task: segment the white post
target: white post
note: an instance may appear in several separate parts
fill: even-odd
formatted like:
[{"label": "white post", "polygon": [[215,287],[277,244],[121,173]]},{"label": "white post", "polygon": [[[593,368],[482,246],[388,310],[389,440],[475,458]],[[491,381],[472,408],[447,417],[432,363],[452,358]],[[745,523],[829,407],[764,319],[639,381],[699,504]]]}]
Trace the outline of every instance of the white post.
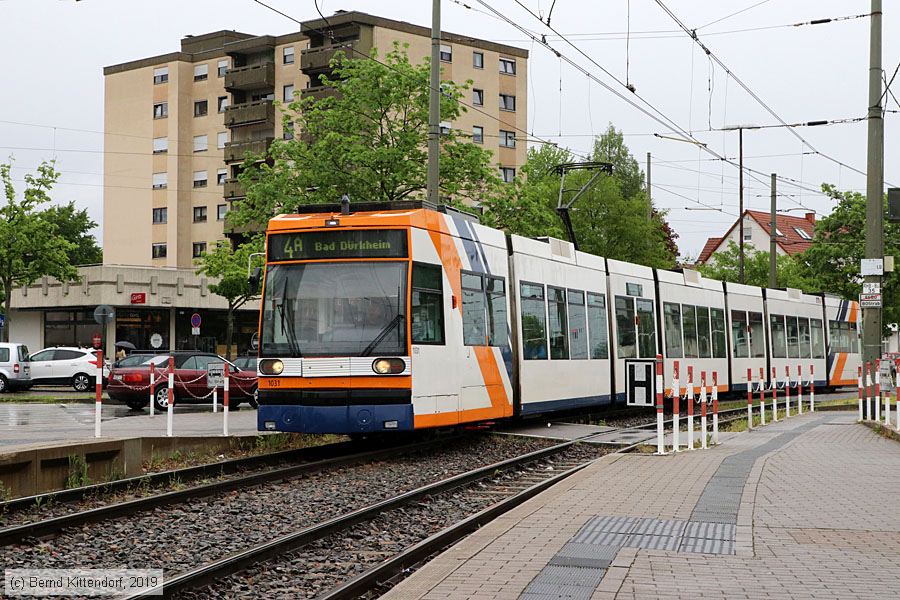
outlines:
[{"label": "white post", "polygon": [[788,366],[785,366],[785,381],[784,385],[785,389],[785,402],[786,418],[791,416],[790,409],[791,411],[791,398],[790,383],[791,385],[790,376],[790,371]]},{"label": "white post", "polygon": [[765,407],[765,390],[764,373],[763,368],[760,368],[759,373],[759,390],[758,388],[760,405],[759,407],[760,417],[760,426],[764,426],[766,424]]},{"label": "white post", "polygon": [[680,399],[681,391],[679,377],[679,361],[674,361],[673,382],[672,386],[673,394],[673,452],[679,452],[680,450]]},{"label": "white post", "polygon": [[880,367],[879,360],[876,360],[874,377],[875,387],[875,396],[874,400],[875,410],[875,417],[874,419],[876,423],[880,421],[880,407],[881,401],[880,378]]},{"label": "white post", "polygon": [[213,402],[213,413],[217,413],[218,404],[217,395],[218,388],[214,387],[212,396]]},{"label": "white post", "polygon": [[700,393],[701,411],[701,449],[708,449],[707,434],[707,403],[706,380],[706,371],[701,371],[701,389]]},{"label": "white post", "polygon": [[863,421],[863,383],[862,368],[860,365],[858,368],[858,421],[861,422]]},{"label": "white post", "polygon": [[155,415],[154,401],[155,399],[155,370],[154,365],[151,361],[149,368],[149,385],[150,415],[153,416]]},{"label": "white post", "polygon": [[713,445],[719,445],[718,415],[718,395],[717,376],[717,372],[713,370],[712,377],[713,384],[712,391],[713,415]]},{"label": "white post", "polygon": [[772,367],[772,418],[773,422],[778,422],[777,410],[778,412],[777,389],[777,371],[775,367]]},{"label": "white post", "polygon": [[167,405],[167,437],[172,437],[173,433],[173,422],[174,400],[174,357],[169,356],[169,363]]},{"label": "white post", "polygon": [[688,431],[687,429],[688,441],[687,446],[689,450],[694,450],[694,418],[693,418],[694,402],[693,366],[688,366],[687,399],[688,404],[687,407]]},{"label": "white post", "polygon": [[815,389],[814,370],[814,366],[810,364],[810,379],[809,383],[810,405],[810,411],[813,412],[815,411]]},{"label": "white post", "polygon": [[802,407],[803,403],[803,393],[802,370],[802,366],[798,364],[798,377],[797,381],[798,397],[798,415],[802,415],[803,411]]},{"label": "white post", "polygon": [[656,395],[657,417],[657,455],[665,455],[664,434],[664,393],[663,370],[663,357],[659,353],[656,358]]},{"label": "white post", "polygon": [[103,374],[103,368],[104,364],[103,359],[103,352],[101,348],[96,354],[97,370],[95,385],[96,400],[95,403],[95,437],[97,438],[101,437],[102,398]]},{"label": "white post", "polygon": [[223,436],[228,436],[229,434],[228,424],[229,412],[229,382],[230,378],[229,371],[229,364],[225,362],[224,367],[223,398]]}]

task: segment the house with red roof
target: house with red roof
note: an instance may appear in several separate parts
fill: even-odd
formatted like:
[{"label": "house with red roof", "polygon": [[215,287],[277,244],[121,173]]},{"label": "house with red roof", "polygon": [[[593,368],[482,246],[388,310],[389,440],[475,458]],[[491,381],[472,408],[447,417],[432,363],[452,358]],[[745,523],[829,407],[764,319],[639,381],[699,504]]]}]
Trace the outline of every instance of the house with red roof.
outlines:
[{"label": "house with red roof", "polygon": [[[809,212],[802,217],[783,214],[776,214],[776,250],[778,254],[796,255],[804,251],[811,245],[814,234],[815,222],[815,213]],[[746,210],[743,214],[745,251],[755,251],[768,252],[770,245],[771,218],[769,212]],[[729,240],[739,245],[740,219],[736,221],[722,237],[709,237],[695,264],[706,264],[717,252],[727,249]]]}]

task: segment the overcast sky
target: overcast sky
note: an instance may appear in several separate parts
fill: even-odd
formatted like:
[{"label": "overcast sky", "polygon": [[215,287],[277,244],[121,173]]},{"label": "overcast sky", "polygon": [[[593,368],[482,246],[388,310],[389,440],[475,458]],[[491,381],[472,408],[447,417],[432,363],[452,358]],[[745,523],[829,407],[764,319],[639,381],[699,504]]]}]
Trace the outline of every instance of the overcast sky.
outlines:
[{"label": "overcast sky", "polygon": [[[14,156],[16,180],[45,159],[55,158],[63,176],[55,194],[56,201],[74,200],[102,223],[103,66],[178,50],[181,36],[230,28],[254,34],[282,34],[298,30],[298,25],[250,0],[0,0],[0,41],[6,60],[0,75],[0,157]],[[691,0],[665,0],[664,4],[709,47],[724,64],[787,122],[860,118],[866,114],[869,18],[858,18],[820,25],[791,27],[794,23],[868,13],[870,2],[842,0],[723,0],[714,3]],[[738,212],[737,169],[701,152],[696,145],[653,137],[667,129],[587,77],[502,20],[489,14],[477,0],[443,1],[443,29],[530,49],[528,131],[543,140],[559,143],[584,154],[591,146],[591,138],[611,122],[624,133],[632,153],[643,165],[647,151],[653,154],[654,199],[669,212],[682,254],[695,257],[708,235],[720,235]],[[550,24],[576,47],[557,37],[513,0],[488,0],[489,4],[533,33],[545,33],[551,46],[618,91],[641,102],[582,55],[579,49],[623,83],[627,79],[650,105],[720,154],[737,157],[737,133],[708,130],[739,124],[769,125],[778,122],[705,55],[654,0],[556,1]],[[826,215],[833,204],[815,191],[823,181],[864,192],[865,177],[820,156],[784,128],[744,132],[745,165],[764,173],[775,172],[803,183],[804,190],[781,182],[779,205],[788,208],[807,207]],[[866,122],[796,129],[817,150],[864,172],[866,163]],[[319,0],[326,16],[339,9],[362,11],[429,27],[431,1],[391,1]],[[900,59],[900,20],[900,4],[885,2],[883,66],[890,78]],[[900,186],[900,113],[888,113],[885,122],[885,181]],[[768,177],[746,177],[746,207],[769,210]],[[317,17],[313,1],[270,0],[270,4],[301,21]],[[553,0],[520,0],[526,7],[545,16]],[[722,210],[689,211],[698,201]],[[900,110],[891,97],[886,108]]]}]

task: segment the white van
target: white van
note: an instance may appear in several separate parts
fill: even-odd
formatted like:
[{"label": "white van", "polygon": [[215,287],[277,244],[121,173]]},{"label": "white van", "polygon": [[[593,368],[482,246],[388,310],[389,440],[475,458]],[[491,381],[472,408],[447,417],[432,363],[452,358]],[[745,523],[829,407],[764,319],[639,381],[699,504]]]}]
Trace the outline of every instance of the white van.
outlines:
[{"label": "white van", "polygon": [[0,393],[29,388],[33,385],[30,366],[28,349],[25,345],[16,343],[0,343]]}]

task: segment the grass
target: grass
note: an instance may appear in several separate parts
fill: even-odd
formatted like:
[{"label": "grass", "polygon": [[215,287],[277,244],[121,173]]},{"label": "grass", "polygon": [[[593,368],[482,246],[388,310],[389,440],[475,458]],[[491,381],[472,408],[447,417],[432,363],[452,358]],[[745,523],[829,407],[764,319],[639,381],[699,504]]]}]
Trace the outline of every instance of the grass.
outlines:
[{"label": "grass", "polygon": [[89,485],[91,481],[88,475],[88,466],[83,456],[79,455],[69,455],[69,472],[65,484],[66,489],[81,487]]},{"label": "grass", "polygon": [[5,393],[0,395],[0,403],[44,403],[48,404],[61,403],[82,403],[95,402],[95,395],[87,395],[83,396],[79,395],[65,396],[41,395],[22,393]]}]

